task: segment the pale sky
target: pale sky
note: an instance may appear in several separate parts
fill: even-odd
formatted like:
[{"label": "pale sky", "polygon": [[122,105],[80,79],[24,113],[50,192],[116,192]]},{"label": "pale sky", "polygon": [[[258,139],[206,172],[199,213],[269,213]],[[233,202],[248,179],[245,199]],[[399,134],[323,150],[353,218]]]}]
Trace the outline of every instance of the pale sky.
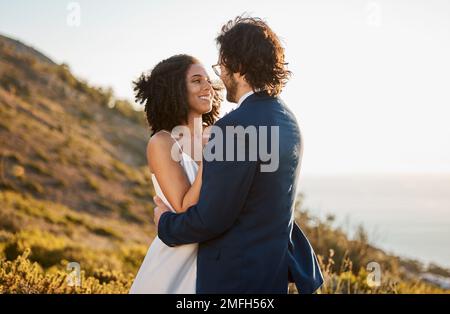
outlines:
[{"label": "pale sky", "polygon": [[[294,74],[281,96],[297,116],[304,137],[303,174],[336,174],[404,172],[450,172],[450,1],[394,1],[263,1],[259,0],[233,1],[98,1],[52,1],[0,0],[0,33],[16,38],[40,50],[59,63],[67,62],[75,74],[98,86],[111,86],[117,96],[133,100],[131,81],[163,59],[179,53],[191,54],[201,60],[208,68],[217,61],[217,50],[214,40],[224,22],[244,12],[263,18],[283,40],[290,69]],[[79,26],[76,15],[79,6]]]}]

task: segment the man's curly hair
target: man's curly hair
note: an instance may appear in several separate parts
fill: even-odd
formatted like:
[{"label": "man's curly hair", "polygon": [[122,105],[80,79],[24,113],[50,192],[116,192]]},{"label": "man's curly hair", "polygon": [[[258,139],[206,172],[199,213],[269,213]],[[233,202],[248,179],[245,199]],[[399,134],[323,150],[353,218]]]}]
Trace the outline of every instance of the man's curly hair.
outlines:
[{"label": "man's curly hair", "polygon": [[255,90],[265,90],[270,96],[276,96],[280,93],[292,74],[286,67],[284,50],[278,37],[262,19],[250,17],[239,16],[232,20],[228,21],[222,28],[220,33],[216,39],[216,42],[219,48],[220,62],[232,73],[239,73],[244,76],[248,84]]},{"label": "man's curly hair", "polygon": [[[186,78],[187,72],[191,65],[200,63],[196,58],[183,54],[175,55],[158,63],[149,74],[143,73],[137,80],[133,82],[136,102],[143,104],[145,103],[145,111],[148,123],[152,131],[152,135],[161,130],[171,131],[176,126],[187,123],[189,109]],[[213,125],[219,116],[220,104],[222,100],[221,90],[223,89],[222,85],[218,82],[212,84],[214,96],[213,94],[212,110],[202,116],[204,126]]]}]

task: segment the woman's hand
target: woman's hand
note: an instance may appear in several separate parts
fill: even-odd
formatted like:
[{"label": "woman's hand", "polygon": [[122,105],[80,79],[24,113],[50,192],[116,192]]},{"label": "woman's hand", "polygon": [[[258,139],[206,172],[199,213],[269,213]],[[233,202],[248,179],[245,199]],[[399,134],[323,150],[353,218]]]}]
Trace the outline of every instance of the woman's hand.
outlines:
[{"label": "woman's hand", "polygon": [[159,223],[160,217],[161,217],[163,213],[171,211],[158,196],[154,196],[153,200],[154,200],[155,205],[156,205],[154,209],[154,222],[156,226],[156,230],[158,230]]},{"label": "woman's hand", "polygon": [[203,149],[207,143],[208,143],[211,131],[211,126],[208,126],[204,128],[202,136],[202,143]]}]

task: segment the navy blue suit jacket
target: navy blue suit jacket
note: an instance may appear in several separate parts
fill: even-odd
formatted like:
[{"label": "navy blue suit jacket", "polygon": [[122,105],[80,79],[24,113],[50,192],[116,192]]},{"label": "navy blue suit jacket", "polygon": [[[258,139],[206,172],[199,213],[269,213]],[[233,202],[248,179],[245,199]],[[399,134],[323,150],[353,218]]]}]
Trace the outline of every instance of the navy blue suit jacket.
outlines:
[{"label": "navy blue suit jacket", "polygon": [[[190,243],[199,243],[197,263],[197,293],[287,293],[288,282],[295,282],[300,293],[312,293],[322,285],[323,280],[316,256],[308,240],[293,220],[293,213],[302,156],[302,139],[298,125],[293,114],[280,99],[261,92],[247,97],[240,107],[218,120],[215,125],[222,130],[224,136],[215,138],[213,134],[205,148],[217,153],[212,147],[219,142],[223,142],[223,161],[203,159],[203,167],[202,186],[198,203],[181,214],[166,212],[160,218],[158,232],[160,239],[170,247]],[[234,161],[227,160],[226,131],[227,126],[257,127],[258,139],[263,131],[267,131],[268,148],[262,151],[274,152],[275,145],[279,145],[279,164],[275,172],[261,172],[261,165],[271,163],[259,155],[254,161],[247,153],[245,161],[237,161],[236,150],[234,154]],[[249,149],[250,143],[248,136],[237,136],[234,147],[235,151],[239,146]],[[271,126],[279,126],[279,143],[271,141]]]}]

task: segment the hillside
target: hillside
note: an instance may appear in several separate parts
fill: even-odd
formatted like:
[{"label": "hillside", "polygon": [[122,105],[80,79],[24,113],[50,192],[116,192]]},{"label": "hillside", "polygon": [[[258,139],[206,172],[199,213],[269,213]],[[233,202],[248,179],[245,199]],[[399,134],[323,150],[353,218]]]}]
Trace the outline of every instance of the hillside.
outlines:
[{"label": "hillside", "polygon": [[[152,189],[145,163],[145,148],[149,133],[142,113],[134,111],[126,101],[115,99],[111,91],[93,87],[73,76],[66,65],[58,65],[37,51],[19,42],[0,36],[0,201],[0,240],[8,258],[12,259],[23,251],[19,248],[11,249],[7,244],[17,238],[33,241],[27,231],[38,233],[40,241],[51,236],[59,237],[67,242],[61,248],[75,247],[84,252],[84,248],[116,251],[121,245],[136,245],[142,254],[154,235],[152,220]],[[62,250],[62,259],[67,250]]]},{"label": "hillside", "polygon": [[[152,218],[153,192],[145,159],[145,148],[149,134],[143,113],[135,111],[127,101],[116,99],[111,90],[94,87],[73,76],[67,65],[55,63],[43,54],[19,41],[0,36],[0,292],[21,293],[126,293],[149,245],[155,234]],[[301,208],[301,197],[299,197],[297,220],[309,237],[321,260],[327,281],[322,293],[355,293],[448,292],[421,279],[420,274],[426,271],[449,278],[448,271],[437,267],[426,269],[416,261],[405,261],[372,247],[362,229],[356,240],[350,240],[344,232],[331,226],[331,221],[318,221]],[[382,285],[376,288],[368,287],[366,266],[369,261],[376,261],[382,265],[383,273]],[[66,267],[69,262],[79,262],[83,275],[83,286],[76,288],[68,286]]]}]

